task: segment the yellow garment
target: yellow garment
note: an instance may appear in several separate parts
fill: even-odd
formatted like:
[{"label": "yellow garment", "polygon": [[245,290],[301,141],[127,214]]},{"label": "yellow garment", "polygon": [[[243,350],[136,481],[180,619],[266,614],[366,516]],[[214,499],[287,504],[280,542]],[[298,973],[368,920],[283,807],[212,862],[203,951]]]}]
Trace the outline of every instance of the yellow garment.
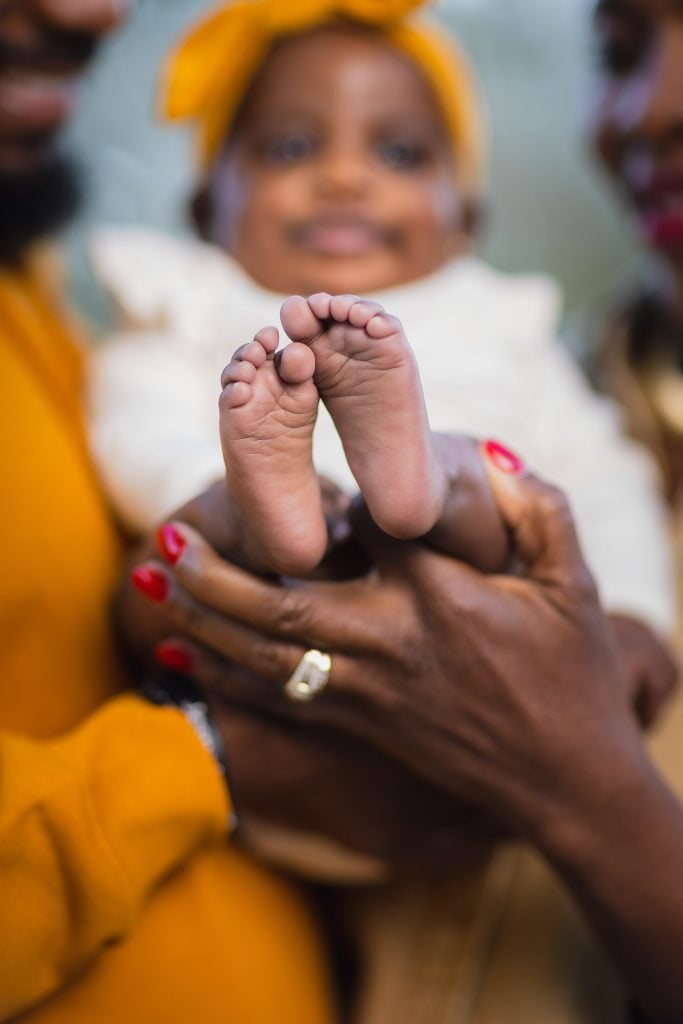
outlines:
[{"label": "yellow garment", "polygon": [[318,937],[295,892],[254,865],[224,841],[230,804],[217,768],[180,712],[152,707],[133,695],[116,696],[125,681],[110,638],[107,607],[120,566],[117,541],[90,465],[81,428],[79,400],[81,365],[56,295],[49,292],[39,274],[0,273],[0,427],[3,436],[0,517],[4,564],[0,579],[0,969],[0,1019],[36,1024],[148,1024],[162,1020],[166,1024],[325,1024],[332,1016]]},{"label": "yellow garment", "polygon": [[424,5],[424,0],[241,0],[223,5],[203,19],[182,42],[169,61],[164,80],[164,114],[171,120],[196,120],[200,128],[200,153],[203,166],[210,165],[223,143],[249,87],[274,40],[318,27],[340,18],[372,27],[416,64],[434,90],[455,150],[459,185],[474,196],[481,188],[484,160],[482,117],[476,90],[467,61],[459,48],[434,27],[407,17],[414,8]]}]

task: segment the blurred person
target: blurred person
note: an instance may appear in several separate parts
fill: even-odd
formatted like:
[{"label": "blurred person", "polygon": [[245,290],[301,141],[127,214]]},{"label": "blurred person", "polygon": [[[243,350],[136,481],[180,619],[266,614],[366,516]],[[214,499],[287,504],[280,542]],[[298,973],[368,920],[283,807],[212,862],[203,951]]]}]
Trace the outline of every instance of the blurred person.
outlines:
[{"label": "blurred person", "polygon": [[[256,124],[241,143],[243,166],[239,168],[239,147],[231,155],[230,144],[215,164],[209,189],[200,196],[196,207],[202,223],[211,237],[217,237],[216,210],[220,209],[225,219],[221,229],[238,246],[244,246],[243,267],[249,260],[251,271],[246,275],[204,249],[166,242],[149,236],[136,239],[105,238],[95,249],[102,275],[123,307],[124,316],[133,327],[117,340],[117,358],[103,357],[98,372],[98,398],[111,414],[99,438],[103,450],[112,439],[119,452],[118,460],[103,460],[105,478],[130,473],[130,479],[115,495],[133,529],[151,526],[161,513],[220,474],[220,453],[215,435],[214,404],[212,396],[228,344],[226,331],[235,330],[234,344],[248,339],[255,329],[276,315],[286,287],[308,290],[331,285],[332,277],[322,278],[321,266],[325,266],[325,273],[341,275],[333,281],[341,288],[355,288],[359,279],[370,280],[374,271],[377,287],[402,284],[401,275],[428,277],[429,259],[437,267],[449,250],[442,245],[426,246],[422,253],[424,274],[409,271],[410,262],[397,260],[388,270],[399,278],[387,280],[387,264],[369,259],[359,270],[358,254],[331,252],[295,255],[292,229],[292,248],[284,259],[279,243],[288,240],[271,206],[251,209],[245,197],[245,180],[236,172],[247,167],[258,182],[256,169],[261,152],[254,138],[266,149],[269,138]],[[576,450],[576,473],[585,473],[590,487],[604,488],[602,493],[615,502],[612,516],[603,507],[598,515],[585,515],[584,536],[602,522],[604,530],[602,543],[592,536],[593,565],[606,558],[609,544],[615,552],[619,542],[614,533],[626,509],[633,513],[635,502],[619,497],[613,474],[618,457],[599,462],[602,432],[610,416],[598,416],[599,428],[589,412],[592,402],[580,386],[570,388],[573,402],[579,394],[588,404],[566,407],[551,386],[539,386],[536,378],[536,387],[523,390],[525,415],[533,403],[529,391],[539,392],[555,427],[547,431],[524,422],[516,426],[517,431],[527,428],[533,441],[517,441],[525,450],[542,448],[555,480],[572,467],[567,450],[568,442],[558,442],[569,421],[576,435],[580,430],[586,444]],[[505,341],[510,343],[502,396],[513,372],[517,380],[526,372],[533,381],[533,354],[525,350],[526,361],[519,367],[520,349],[512,346],[525,329],[539,333],[538,322],[522,319],[521,311],[502,302],[505,280],[491,273],[475,296],[470,292],[470,309],[476,306],[490,332],[481,339],[485,329],[475,320],[479,335],[474,334],[470,312],[468,343],[474,348],[481,340],[480,360],[471,376],[480,371],[483,380],[495,357],[499,357]],[[437,281],[427,299],[416,290],[412,315],[415,326],[409,337],[427,338],[426,324],[430,325],[431,337],[421,343],[440,347],[431,359],[434,391],[440,383],[444,416],[452,415],[454,388],[444,381],[443,337],[444,306],[450,311],[450,295],[444,287],[446,280]],[[347,244],[349,235],[361,236],[363,227],[359,217],[353,222],[347,217],[345,223],[320,217],[318,223],[302,217],[301,232],[343,236]],[[311,39],[311,52],[306,60],[301,50],[291,55],[277,87],[271,85],[270,95],[285,103],[284,83],[291,83],[315,66]],[[163,605],[168,598],[168,586],[163,572],[153,565],[144,567],[137,579],[148,596]],[[654,536],[649,526],[632,531],[631,540],[620,548],[621,554],[611,563],[627,570],[632,551],[642,551],[642,538]],[[217,60],[226,47],[214,22],[206,22],[196,38],[212,48]],[[212,62],[200,54],[201,46],[195,54],[195,63],[185,68],[191,82],[191,67],[199,76],[196,92],[202,94]],[[191,671],[192,662],[182,644],[164,645],[160,655]],[[171,559],[177,557],[184,543],[174,527],[168,527],[162,535],[162,548]],[[497,405],[489,393],[487,411],[480,411],[480,431],[484,433],[501,411],[502,401]],[[280,167],[262,171],[261,185],[274,184],[302,169],[296,164],[287,173]],[[301,91],[308,96],[331,96],[335,91],[318,83]],[[328,70],[335,68],[332,51],[321,46],[319,64]],[[219,166],[233,188],[222,195],[215,179]],[[570,364],[559,358],[563,368],[556,373],[560,380],[573,380]],[[294,138],[295,152],[302,143],[305,155],[311,140],[304,132]],[[240,205],[244,218],[241,227],[233,220],[234,204]],[[339,459],[335,462],[321,465],[333,475],[340,475]],[[472,213],[469,203],[464,203],[462,228],[469,223]],[[394,97],[397,90],[385,88],[372,90],[374,95]],[[462,274],[485,270],[473,263],[461,265]],[[289,274],[287,286],[263,275]],[[362,39],[347,30],[349,50],[353,41],[360,50]],[[636,657],[631,663],[639,677],[643,672],[643,661]],[[454,904],[444,905],[441,920],[454,915]],[[207,384],[200,389],[190,384],[199,373]],[[120,396],[129,388],[135,400],[127,405]],[[287,46],[278,47],[278,59],[285,65]],[[415,207],[405,200],[396,206],[402,213]],[[243,87],[242,69],[238,61],[233,70]],[[256,307],[269,310],[260,322],[256,317]],[[640,579],[631,591],[645,597]],[[459,895],[466,893],[471,879],[467,877]],[[339,51],[342,31],[334,28]],[[348,114],[349,105],[346,101],[338,106]],[[510,432],[497,427],[497,432],[508,438]],[[358,106],[368,110],[367,96]],[[531,282],[526,296],[532,305]],[[617,437],[611,423],[607,435]],[[180,488],[169,500],[169,489]],[[379,191],[383,198],[389,191],[386,186]],[[472,402],[472,385],[465,400]],[[381,299],[393,303],[393,294]],[[525,998],[534,1000],[527,987]],[[113,426],[112,433],[107,436],[105,428]],[[225,108],[220,106],[220,116],[225,117]],[[437,286],[442,288],[441,306]],[[461,359],[463,370],[467,365],[466,358]],[[347,276],[356,273],[355,283]],[[459,154],[455,148],[456,169]],[[508,282],[512,293],[515,282]],[[260,249],[255,240],[264,241]],[[405,185],[407,193],[413,182]],[[241,96],[238,89],[237,106]]]},{"label": "blurred person", "polygon": [[[260,870],[226,841],[232,816],[222,745],[229,746],[243,807],[255,803],[289,822],[340,837],[348,846],[373,850],[381,863],[430,847],[430,830],[458,854],[448,835],[454,802],[395,762],[339,732],[302,734],[269,715],[241,714],[235,706],[213,717],[196,690],[156,682],[140,696],[118,694],[137,680],[122,662],[108,613],[124,550],[87,455],[80,401],[84,355],[48,248],[43,244],[76,207],[77,181],[59,149],[59,130],[73,108],[75,84],[103,34],[117,23],[125,8],[104,0],[6,0],[0,6],[0,142],[1,194],[0,345],[2,349],[3,477],[8,489],[1,508],[7,559],[0,584],[0,767],[3,779],[0,800],[0,1019],[28,1021],[183,1021],[326,1021],[335,1018],[324,953],[317,929],[297,889]],[[309,776],[326,785],[316,799],[304,782]],[[316,861],[328,852],[318,844]],[[162,700],[178,707],[154,707]]]},{"label": "blurred person", "polygon": [[[122,684],[104,613],[117,561],[116,542],[84,452],[78,406],[78,357],[73,357],[59,297],[29,256],[15,246],[2,277],[3,406],[11,444],[5,476],[15,488],[5,507],[8,557],[2,596],[3,721],[9,730],[0,739],[2,766],[3,941],[0,980],[1,1013],[11,1019],[38,1000],[48,1000],[21,1016],[25,1020],[146,1020],[228,1019],[237,1002],[236,1019],[285,1020],[290,1005],[294,1021],[328,1019],[328,1004],[311,926],[278,885],[217,845],[226,828],[229,806],[215,756],[205,753],[194,729],[178,711],[154,709],[134,697],[116,698],[96,713],[93,708]],[[584,572],[574,549],[542,529],[553,506],[532,493],[523,503],[533,525],[526,542],[537,536],[548,558],[536,567],[528,595],[539,596],[548,583],[551,553],[561,591],[570,609],[582,593],[586,603],[562,649],[580,657],[566,660],[569,674],[588,683],[580,705],[598,733],[591,750],[604,758],[606,737],[625,734],[631,761],[611,756],[610,764],[645,766],[623,695],[620,668],[604,660],[602,643],[611,644],[589,592],[571,590]],[[38,2],[0,6],[0,27],[25,39],[62,19],[84,28],[83,12],[100,27],[112,17],[112,5]],[[535,635],[540,604],[531,599],[524,630],[499,636],[508,670],[538,654],[539,646],[558,656],[556,625]],[[586,769],[576,781],[583,801],[560,803],[572,823],[604,823],[604,809],[584,797],[594,792],[596,758],[579,759]],[[568,871],[577,852],[581,881],[602,891],[601,912],[621,926],[601,859],[591,874],[581,844],[564,859]],[[627,905],[625,934],[644,936],[650,909],[668,921],[657,892],[634,889],[635,907]],[[646,1007],[673,1006],[668,975],[653,996],[643,979],[652,970],[649,959],[631,975]],[[511,821],[543,824],[545,808],[526,799],[544,788],[534,784],[508,812]],[[640,835],[618,836],[640,864],[651,854],[649,827]],[[550,732],[541,776],[555,778],[561,745]],[[227,927],[236,938],[230,949],[205,943]],[[628,823],[622,802],[613,804],[612,825]],[[649,824],[661,818],[667,799],[654,800]],[[669,896],[668,878],[659,842],[659,875]],[[651,796],[660,792],[646,772],[638,777]],[[336,762],[318,751],[318,763],[334,773]],[[535,694],[547,683],[546,669],[532,680]],[[549,721],[561,727],[565,717],[554,705]],[[295,789],[272,772],[285,798]],[[416,554],[409,546],[394,558],[395,565]],[[233,884],[219,885],[229,860]],[[600,640],[594,644],[587,624],[595,620]],[[508,507],[503,512],[512,530],[519,524]],[[206,854],[216,867],[202,880]],[[411,825],[419,831],[419,819],[403,806]],[[443,719],[461,721],[454,704]],[[470,668],[475,695],[483,680]],[[511,607],[501,604],[502,622],[509,621]],[[497,585],[480,584],[500,600]],[[453,767],[442,760],[441,773],[448,778]],[[28,90],[45,89],[45,81],[29,83]],[[595,731],[577,729],[582,742]],[[468,573],[452,578],[460,588]],[[512,745],[523,733],[513,726]],[[50,363],[53,343],[59,355]],[[297,733],[303,751],[307,737]]]},{"label": "blurred person", "polygon": [[[584,544],[630,668],[645,681],[648,646],[674,627],[668,542],[654,476],[645,454],[620,436],[614,409],[595,399],[554,337],[559,301],[554,285],[541,278],[506,278],[469,255],[482,189],[483,149],[480,107],[464,56],[433,27],[411,16],[420,0],[401,0],[381,6],[314,1],[299,9],[279,0],[221,5],[190,32],[169,62],[166,103],[169,115],[195,119],[206,177],[194,208],[209,246],[138,231],[103,233],[93,246],[96,269],[122,309],[124,328],[93,359],[90,387],[93,443],[101,474],[127,527],[140,534],[220,476],[223,466],[216,427],[215,393],[227,352],[241,345],[226,375],[226,397],[251,386],[245,374],[266,381],[254,414],[225,400],[222,421],[228,478],[238,500],[251,565],[299,574],[319,561],[328,540],[309,454],[319,389],[337,425],[369,504],[381,505],[389,532],[399,517],[398,494],[409,511],[442,500],[458,470],[437,437],[431,441],[408,347],[402,371],[364,381],[359,402],[336,370],[325,387],[318,355],[316,376],[294,389],[274,371],[275,334],[268,333],[268,359],[260,341],[247,345],[256,331],[275,321],[287,291],[371,294],[402,320],[420,370],[431,425],[437,431],[501,436],[570,494]],[[325,477],[354,486],[331,417],[319,416],[316,464]],[[258,543],[259,532],[283,551],[291,538],[307,553],[308,565],[270,559]],[[308,328],[314,350],[329,350],[327,326],[332,308],[321,309]],[[283,323],[300,341],[305,308],[290,298]],[[477,532],[477,513],[470,527],[459,506],[460,554],[477,561],[466,539]],[[304,390],[311,396],[288,431],[288,417]],[[297,344],[282,351],[279,366],[306,354]],[[440,542],[452,551],[454,538],[440,527]],[[482,540],[478,549],[501,550],[500,542]],[[378,472],[388,442],[395,454]],[[413,525],[412,537],[428,531],[425,521]],[[259,370],[245,354],[259,350]]]},{"label": "blurred person", "polygon": [[198,703],[193,717],[136,696],[115,696],[131,681],[115,645],[108,610],[124,552],[88,456],[81,411],[82,351],[51,260],[41,244],[74,212],[78,191],[75,174],[59,148],[59,131],[73,109],[78,80],[104,36],[125,14],[126,3],[109,0],[2,0],[0,7],[0,322],[3,496],[1,519],[6,551],[0,587],[0,906],[0,1019],[30,1021],[168,1022],[283,1021],[316,1024],[333,1019],[324,958],[314,923],[293,889],[252,865],[227,842],[232,804],[221,768],[218,738],[209,734]]},{"label": "blurred person", "polygon": [[595,5],[594,30],[600,64],[593,113],[594,148],[629,212],[640,235],[657,259],[640,288],[615,312],[602,341],[598,370],[601,382],[623,403],[633,434],[648,444],[660,463],[671,499],[678,504],[683,471],[683,16],[679,6],[667,0],[612,0]]}]

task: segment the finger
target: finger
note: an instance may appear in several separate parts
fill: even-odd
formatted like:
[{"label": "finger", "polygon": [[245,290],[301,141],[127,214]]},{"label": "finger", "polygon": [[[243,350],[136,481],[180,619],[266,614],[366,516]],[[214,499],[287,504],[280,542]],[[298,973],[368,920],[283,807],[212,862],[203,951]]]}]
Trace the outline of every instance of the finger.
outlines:
[{"label": "finger", "polygon": [[[260,633],[252,627],[231,619],[207,607],[186,591],[172,578],[172,574],[166,571],[167,586],[163,599],[163,609],[169,621],[186,641],[180,647],[186,654],[189,649],[186,642],[188,638],[220,655],[267,679],[278,680],[287,680],[307,649],[301,645]],[[147,562],[147,567],[163,572],[161,568]]]},{"label": "finger", "polygon": [[[207,693],[253,708],[277,707],[280,696],[280,688],[272,680],[248,670],[243,666],[231,660],[224,654],[219,653],[181,635],[173,635],[162,641],[155,650],[155,661],[164,668],[189,676]],[[292,648],[292,659],[297,653]],[[283,698],[282,710],[286,710]]]},{"label": "finger", "polygon": [[283,586],[272,583],[245,571],[220,558],[198,533],[185,524],[172,523],[186,543],[174,566],[175,578],[182,588],[220,616],[225,616],[273,635],[325,650],[372,650],[386,645],[385,630],[390,634],[393,611],[390,599],[383,601],[376,587],[366,580],[330,583],[318,582]]},{"label": "finger", "polygon": [[[291,670],[276,678],[268,678],[209,648],[182,636],[171,636],[160,643],[155,650],[155,660],[164,668],[187,675],[204,691],[208,699],[222,700],[253,710],[263,711],[281,717],[289,718],[305,715],[307,721],[326,721],[332,718],[339,721],[341,706],[334,696],[351,693],[353,688],[346,685],[348,680],[357,678],[358,672],[345,657],[334,656],[327,685],[311,702],[296,701],[287,696],[286,683],[297,667],[306,652],[291,644]],[[324,701],[318,699],[324,694]]]},{"label": "finger", "polygon": [[497,442],[488,441],[481,446],[486,470],[499,510],[511,532],[514,545],[527,570],[526,575],[544,581],[559,581],[566,585],[572,583],[582,588],[595,589],[582,554],[568,500],[559,489],[530,474],[518,456]]}]

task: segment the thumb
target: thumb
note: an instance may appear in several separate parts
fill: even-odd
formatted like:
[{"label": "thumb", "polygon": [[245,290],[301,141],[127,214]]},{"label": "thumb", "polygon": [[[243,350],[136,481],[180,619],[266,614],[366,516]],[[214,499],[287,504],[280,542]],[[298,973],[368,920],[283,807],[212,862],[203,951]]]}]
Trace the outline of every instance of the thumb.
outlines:
[{"label": "thumb", "polygon": [[575,583],[583,584],[590,576],[582,553],[568,500],[561,490],[529,473],[520,458],[495,441],[486,441],[481,447],[485,468],[499,511],[510,531],[513,547],[525,566],[527,576],[548,582]]}]

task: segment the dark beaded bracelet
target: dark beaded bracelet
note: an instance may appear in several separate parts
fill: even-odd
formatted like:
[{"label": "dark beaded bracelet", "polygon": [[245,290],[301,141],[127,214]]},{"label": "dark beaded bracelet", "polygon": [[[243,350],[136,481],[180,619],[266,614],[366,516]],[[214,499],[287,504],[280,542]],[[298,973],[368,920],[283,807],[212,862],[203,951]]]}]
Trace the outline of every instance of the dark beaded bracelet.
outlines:
[{"label": "dark beaded bracelet", "polygon": [[[183,713],[194,729],[200,741],[214,759],[220,770],[234,800],[230,783],[230,774],[223,739],[211,711],[200,690],[189,677],[168,671],[159,671],[147,676],[140,687],[140,694],[153,705],[175,707]],[[233,810],[230,827],[235,828],[237,823]]]}]

